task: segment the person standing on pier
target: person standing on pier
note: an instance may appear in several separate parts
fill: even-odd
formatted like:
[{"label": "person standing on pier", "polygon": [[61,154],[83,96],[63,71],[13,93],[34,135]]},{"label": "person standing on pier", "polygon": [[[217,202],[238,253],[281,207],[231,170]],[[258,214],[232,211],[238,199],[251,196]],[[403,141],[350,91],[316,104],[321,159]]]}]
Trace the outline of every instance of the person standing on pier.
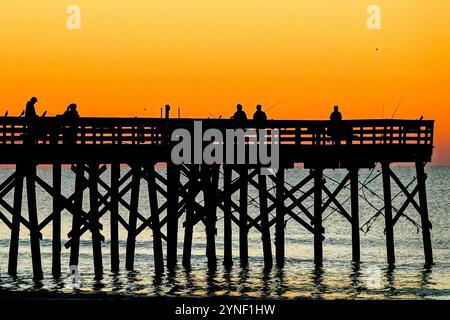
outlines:
[{"label": "person standing on pier", "polygon": [[38,100],[36,97],[32,97],[26,104],[25,111],[25,117],[27,124],[25,129],[24,127],[24,142],[27,144],[33,144],[37,142],[37,138],[36,135],[37,131],[36,124],[34,123],[38,116],[35,109],[35,104],[36,104]]},{"label": "person standing on pier", "polygon": [[334,106],[334,111],[330,114],[330,118],[331,124],[328,129],[329,134],[333,141],[335,145],[340,145],[341,143],[341,133],[342,135],[341,128],[338,126],[341,124],[339,124],[342,119],[342,115],[337,105]]},{"label": "person standing on pier", "polygon": [[79,117],[79,114],[77,110],[77,106],[74,102],[67,107],[67,108],[62,117],[64,119],[66,127],[65,126],[64,135],[64,143],[69,144],[75,144],[76,142],[77,126],[76,121]]},{"label": "person standing on pier", "polygon": [[241,104],[237,104],[236,109],[237,107],[237,110],[231,118],[232,119],[236,121],[241,122],[247,120],[247,116],[246,114],[243,110],[243,108]]},{"label": "person standing on pier", "polygon": [[37,118],[38,118],[38,116],[35,109],[35,104],[36,104],[38,100],[36,97],[32,97],[26,104],[25,113],[25,118],[29,120],[33,120]]},{"label": "person standing on pier", "polygon": [[339,112],[339,108],[336,104],[334,107],[334,111],[332,112],[330,116],[330,120],[334,122],[339,121],[343,120],[342,119],[342,115],[340,111]]},{"label": "person standing on pier", "polygon": [[265,112],[263,110],[262,112],[262,107],[259,103],[256,107],[256,111],[253,116],[253,120],[260,122],[266,121],[267,120],[267,116]]}]

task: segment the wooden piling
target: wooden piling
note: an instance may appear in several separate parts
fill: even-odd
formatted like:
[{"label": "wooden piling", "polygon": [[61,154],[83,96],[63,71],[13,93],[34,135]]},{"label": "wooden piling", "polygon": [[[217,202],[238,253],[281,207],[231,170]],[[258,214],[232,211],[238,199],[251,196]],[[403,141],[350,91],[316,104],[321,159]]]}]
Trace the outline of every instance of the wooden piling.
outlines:
[{"label": "wooden piling", "polygon": [[130,201],[129,219],[128,228],[128,233],[126,247],[126,270],[131,272],[134,268],[135,249],[136,241],[137,216],[139,199],[140,187],[140,166],[136,163],[131,164],[132,176],[132,182]]},{"label": "wooden piling", "polygon": [[360,241],[359,218],[359,195],[358,188],[359,190],[358,179],[358,168],[350,168],[349,171],[350,176],[351,210],[352,237],[352,258],[353,262],[360,262]]},{"label": "wooden piling", "polygon": [[216,214],[217,207],[216,198],[218,185],[218,181],[219,171],[218,167],[214,165],[208,166],[204,165],[202,169],[204,170],[203,177],[203,181],[205,201],[206,223],[206,236],[207,240],[206,247],[206,253],[208,261],[208,269],[215,269],[217,266],[217,262],[215,242],[216,230],[216,223],[217,219]]},{"label": "wooden piling", "polygon": [[[273,265],[273,261],[271,245],[270,232],[270,227],[268,217],[267,183],[266,176],[260,173],[258,175],[259,196],[259,200],[261,221],[261,234],[263,247],[264,265],[264,269],[267,271],[271,269]],[[260,168],[255,169],[260,171]]]},{"label": "wooden piling", "polygon": [[28,213],[29,217],[30,237],[30,243],[32,263],[33,273],[33,280],[43,280],[43,273],[41,260],[40,245],[40,236],[38,218],[37,212],[36,193],[36,188],[34,176],[36,173],[36,165],[30,165],[27,167],[26,184],[27,191]]},{"label": "wooden piling", "polygon": [[[93,225],[99,225],[99,212],[98,189],[99,169],[97,163],[89,163],[89,192],[91,221]],[[101,279],[103,275],[102,251],[101,244],[100,229],[96,229],[92,231],[92,245],[93,251],[94,269],[95,279]]]},{"label": "wooden piling", "polygon": [[16,165],[16,173],[14,191],[14,200],[13,206],[14,214],[12,218],[11,229],[11,235],[9,252],[8,273],[12,276],[16,276],[17,272],[18,251],[20,230],[20,222],[22,206],[23,184],[23,169],[22,165]]},{"label": "wooden piling", "polygon": [[149,201],[151,213],[151,218],[153,229],[152,228],[153,240],[153,249],[155,268],[155,274],[161,274],[164,270],[163,252],[162,243],[162,239],[158,204],[156,184],[155,173],[155,164],[151,163],[148,169],[148,187]]},{"label": "wooden piling", "polygon": [[80,163],[78,163],[75,168],[76,175],[75,180],[75,191],[76,195],[74,201],[75,212],[73,212],[72,221],[72,243],[70,253],[70,266],[78,266],[79,262],[80,233],[81,221],[81,213],[83,205],[83,186],[82,186],[84,178],[84,166]]},{"label": "wooden piling", "polygon": [[230,166],[224,164],[223,168],[224,176],[223,184],[224,198],[224,205],[224,259],[223,263],[225,268],[229,268],[233,265],[232,254],[232,222],[231,217],[232,213],[231,204],[231,190],[232,174],[232,170]]},{"label": "wooden piling", "polygon": [[53,187],[54,191],[53,198],[53,212],[52,243],[52,275],[56,278],[60,277],[61,273],[61,216],[62,206],[61,199],[59,195],[61,195],[61,177],[62,173],[61,164],[59,163],[53,165],[52,172]]},{"label": "wooden piling", "polygon": [[111,239],[110,241],[111,263],[111,272],[118,272],[120,268],[119,247],[119,221],[118,217],[119,213],[119,191],[120,169],[120,163],[111,163],[111,196],[110,219],[110,235]]},{"label": "wooden piling", "polygon": [[285,258],[285,218],[284,195],[284,183],[285,175],[284,168],[280,168],[276,175],[276,226],[275,235],[276,257],[276,262],[278,267],[281,268],[284,266]]},{"label": "wooden piling", "polygon": [[195,208],[194,207],[195,202],[195,198],[197,194],[198,176],[198,165],[190,165],[190,185],[188,191],[188,195],[186,213],[186,218],[184,224],[184,238],[183,255],[183,259],[182,263],[185,268],[190,270],[191,264],[191,253],[192,249],[193,229],[193,224]]},{"label": "wooden piling", "polygon": [[433,256],[431,238],[430,230],[431,228],[431,223],[429,219],[428,213],[428,209],[426,189],[426,179],[427,177],[424,171],[424,163],[419,160],[416,164],[417,182],[418,186],[420,211],[422,231],[423,243],[424,252],[425,260],[426,265],[431,265],[433,262]]},{"label": "wooden piling", "polygon": [[315,168],[313,172],[314,178],[314,259],[316,266],[322,266],[323,262],[323,238],[322,215],[322,195],[323,173],[323,168]]},{"label": "wooden piling", "polygon": [[239,240],[240,262],[241,266],[244,267],[248,265],[248,208],[247,204],[248,192],[248,185],[247,181],[248,177],[248,169],[244,167],[239,170],[239,187],[240,191],[239,208]]},{"label": "wooden piling", "polygon": [[178,167],[174,164],[168,163],[167,168],[167,202],[168,200],[167,213],[168,218],[167,221],[167,268],[173,270],[176,266],[177,258],[177,254],[178,222],[178,212],[179,184],[180,172]]},{"label": "wooden piling", "polygon": [[393,226],[392,211],[392,198],[391,194],[390,173],[389,163],[384,162],[382,165],[382,175],[383,183],[384,199],[385,211],[384,209],[385,223],[386,244],[387,250],[387,260],[389,265],[395,264],[395,259],[394,236]]}]

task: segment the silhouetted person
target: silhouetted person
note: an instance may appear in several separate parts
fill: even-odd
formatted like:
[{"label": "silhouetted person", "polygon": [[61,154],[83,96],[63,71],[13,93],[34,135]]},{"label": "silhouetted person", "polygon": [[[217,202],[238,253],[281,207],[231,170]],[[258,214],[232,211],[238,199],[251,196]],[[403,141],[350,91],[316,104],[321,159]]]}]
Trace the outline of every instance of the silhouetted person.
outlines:
[{"label": "silhouetted person", "polygon": [[328,129],[329,130],[329,134],[331,137],[335,145],[340,145],[341,143],[342,128],[340,126],[340,122],[342,119],[342,115],[339,111],[339,107],[337,106],[338,105],[334,106],[334,111],[330,114],[330,118],[331,124]]},{"label": "silhouetted person", "polygon": [[233,120],[240,122],[247,120],[247,116],[245,112],[244,113],[243,108],[241,104],[238,104],[236,108],[237,108],[237,110],[232,117]]},{"label": "silhouetted person", "polygon": [[342,120],[342,115],[339,111],[339,107],[337,105],[335,106],[334,107],[334,111],[331,113],[330,118],[331,121],[338,121]]},{"label": "silhouetted person", "polygon": [[24,133],[25,134],[24,141],[27,144],[33,144],[37,142],[37,138],[36,135],[37,131],[36,124],[34,123],[38,116],[35,109],[35,104],[36,104],[38,100],[36,97],[32,97],[26,104],[25,111],[25,118],[27,121],[27,127]]},{"label": "silhouetted person", "polygon": [[265,112],[262,111],[262,106],[258,104],[256,107],[257,110],[256,111],[253,116],[253,120],[260,122],[265,121],[267,120],[267,116]]},{"label": "silhouetted person", "polygon": [[38,100],[36,97],[32,97],[27,103],[25,109],[25,118],[28,119],[32,120],[38,118],[38,116],[35,109],[35,104],[36,104]]},{"label": "silhouetted person", "polygon": [[170,105],[166,104],[168,105],[165,105],[165,118],[168,119],[170,118],[170,112],[171,108]]},{"label": "silhouetted person", "polygon": [[79,114],[77,110],[77,105],[73,103],[68,106],[66,110],[63,114],[62,117],[64,121],[65,125],[64,134],[64,143],[69,144],[76,144],[77,126],[76,120],[79,118]]},{"label": "silhouetted person", "polygon": [[63,118],[68,120],[72,120],[80,118],[77,110],[77,105],[73,103],[69,105],[63,115]]}]

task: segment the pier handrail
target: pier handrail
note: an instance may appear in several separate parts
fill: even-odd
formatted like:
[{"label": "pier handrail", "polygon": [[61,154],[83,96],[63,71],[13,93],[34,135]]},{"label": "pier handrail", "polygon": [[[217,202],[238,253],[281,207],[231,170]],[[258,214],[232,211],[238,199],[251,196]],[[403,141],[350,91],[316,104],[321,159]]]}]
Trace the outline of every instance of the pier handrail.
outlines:
[{"label": "pier handrail", "polygon": [[140,145],[155,144],[162,145],[166,144],[173,129],[182,128],[193,131],[195,121],[201,121],[203,129],[215,128],[223,131],[227,129],[279,129],[280,144],[293,145],[332,145],[337,138],[343,145],[373,144],[402,144],[433,145],[434,120],[401,120],[397,119],[387,120],[383,119],[365,120],[346,120],[336,123],[320,120],[269,120],[262,123],[257,123],[251,120],[238,123],[232,120],[224,119],[171,119],[149,118],[92,118],[84,117],[71,121],[56,117],[39,118],[31,122],[27,119],[16,117],[2,117],[0,121],[0,145],[11,144],[25,144],[28,136],[33,136],[33,144],[117,144],[124,145],[129,144]]}]

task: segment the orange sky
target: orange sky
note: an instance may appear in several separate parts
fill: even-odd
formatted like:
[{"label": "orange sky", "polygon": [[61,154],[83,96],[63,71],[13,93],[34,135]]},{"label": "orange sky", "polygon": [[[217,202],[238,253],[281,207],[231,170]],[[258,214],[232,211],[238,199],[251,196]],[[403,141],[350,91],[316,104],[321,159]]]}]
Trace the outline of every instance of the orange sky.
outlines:
[{"label": "orange sky", "polygon": [[[260,103],[268,107],[282,100],[284,102],[269,111],[269,118],[285,118],[326,119],[334,103],[340,105],[345,118],[391,118],[397,104],[404,97],[395,117],[437,119],[435,164],[450,164],[450,119],[447,115],[450,99],[450,0],[307,0],[226,0],[113,0],[0,0],[0,115],[8,108],[10,115],[19,114],[31,95],[39,97],[38,112],[48,110],[50,115],[61,113],[70,102],[78,103],[80,113],[85,116],[159,116],[159,109],[166,103],[182,108],[182,117],[231,116],[236,103],[241,102],[249,113],[253,113],[255,104]],[[366,9],[372,3],[382,8],[382,30],[368,31]],[[77,4],[82,10],[81,30],[66,29],[66,9],[71,4]]]}]

